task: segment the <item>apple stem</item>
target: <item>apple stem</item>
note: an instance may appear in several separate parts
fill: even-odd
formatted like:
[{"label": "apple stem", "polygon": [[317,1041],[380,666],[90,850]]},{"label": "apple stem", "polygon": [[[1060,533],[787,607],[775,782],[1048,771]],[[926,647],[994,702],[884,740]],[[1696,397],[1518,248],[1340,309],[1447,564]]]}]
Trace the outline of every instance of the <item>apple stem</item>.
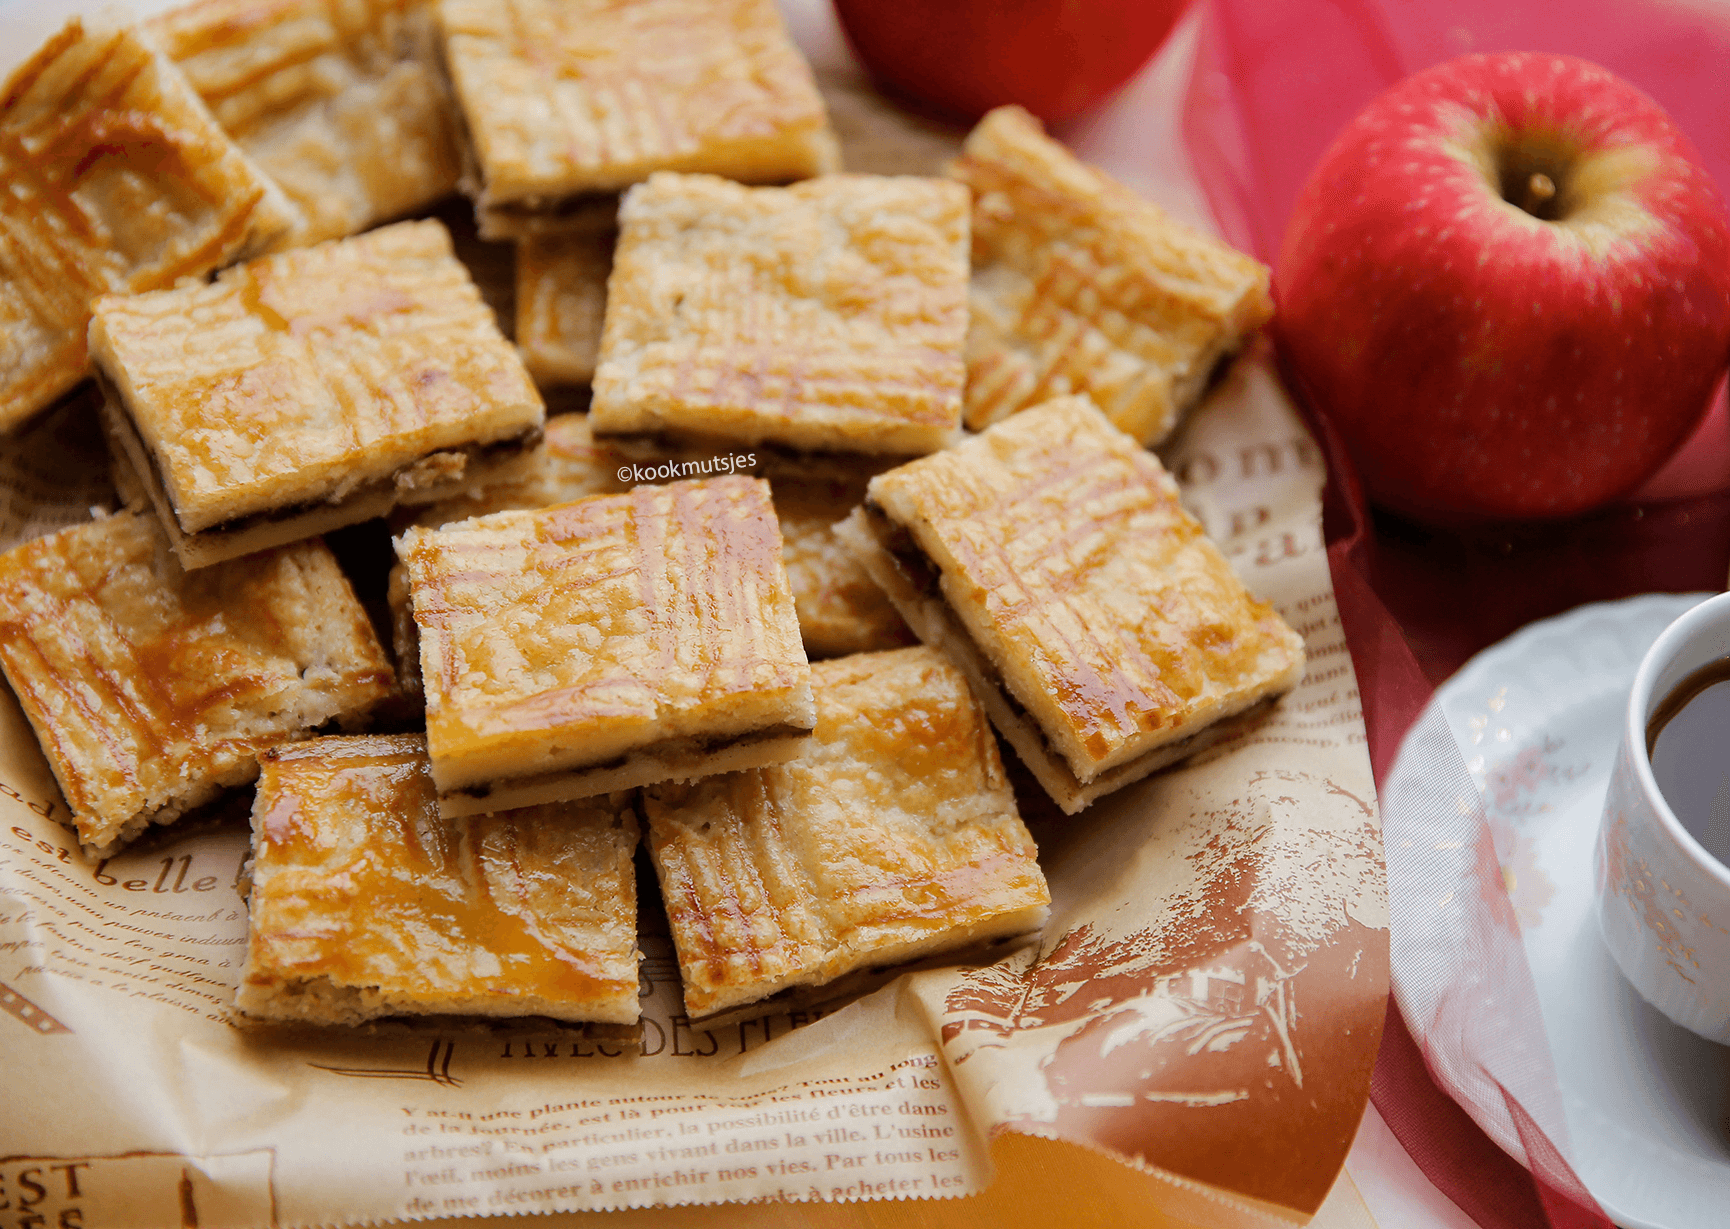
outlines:
[{"label": "apple stem", "polygon": [[1544,172],[1534,172],[1527,181],[1525,198],[1521,203],[1521,208],[1535,216],[1543,216],[1540,211],[1556,195],[1556,187],[1552,179]]}]

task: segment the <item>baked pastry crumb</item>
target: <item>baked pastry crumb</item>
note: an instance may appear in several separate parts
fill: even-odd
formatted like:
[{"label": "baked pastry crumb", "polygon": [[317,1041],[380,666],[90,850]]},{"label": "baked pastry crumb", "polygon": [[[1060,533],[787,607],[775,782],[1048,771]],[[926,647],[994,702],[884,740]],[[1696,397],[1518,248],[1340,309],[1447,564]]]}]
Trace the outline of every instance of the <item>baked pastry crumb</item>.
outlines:
[{"label": "baked pastry crumb", "polygon": [[585,796],[776,762],[797,752],[815,721],[809,677],[767,485],[746,477],[653,485],[534,510],[500,512],[436,529],[410,528],[398,539],[397,552],[407,566],[426,705],[429,751],[443,814],[457,815]]},{"label": "baked pastry crumb", "polygon": [[967,192],[951,181],[913,177],[830,175],[784,188],[750,188],[711,176],[658,174],[624,196],[591,411],[596,435],[666,433],[777,443],[799,450],[916,455],[942,448],[955,439],[960,419],[966,326]]},{"label": "baked pastry crumb", "polygon": [[1153,455],[1111,424],[1085,398],[1073,395],[1021,412],[948,451],[909,463],[872,480],[866,501],[838,531],[923,641],[941,648],[965,671],[998,728],[1062,808],[1069,813],[1234,731],[1228,720],[1247,716],[1297,684],[1305,663],[1302,640],[1269,605],[1252,596],[1180,501],[1177,486]]},{"label": "baked pastry crumb", "polygon": [[262,250],[300,222],[298,210],[219,128],[177,68],[130,29],[90,28],[74,17],[0,86],[0,270],[0,432],[51,403],[87,373],[86,327],[96,295],[163,288]]},{"label": "baked pastry crumb", "polygon": [[961,673],[935,650],[921,647],[821,661],[811,668],[819,715],[815,736],[796,758],[780,765],[644,790],[650,847],[678,954],[688,1014],[701,1018],[797,986],[820,985],[867,966],[892,964],[1038,929],[1046,917],[1049,895],[1032,840],[1019,817],[989,724]]},{"label": "baked pastry crumb", "polygon": [[253,861],[247,954],[235,1006],[249,1017],[349,1026],[385,1015],[440,1013],[633,1023],[640,1017],[634,864],[638,827],[628,794],[448,820],[439,812],[421,735],[320,738],[264,751],[253,816]]},{"label": "baked pastry crumb", "polygon": [[837,146],[809,68],[791,40],[773,0],[636,0],[625,4],[588,0],[442,0],[439,7],[446,63],[470,135],[478,180],[473,186],[483,238],[514,237],[516,216],[556,213],[584,194],[617,191],[660,170],[707,172],[754,184],[787,182],[839,169]]},{"label": "baked pastry crumb", "polygon": [[224,130],[302,211],[302,224],[283,237],[278,246],[298,246],[348,235],[417,210],[454,191],[462,168],[455,122],[437,64],[437,41],[430,0],[200,0],[145,21],[143,31],[176,62]]},{"label": "baked pastry crumb", "polygon": [[102,297],[95,304],[89,342],[107,388],[110,426],[149,490],[183,563],[201,566],[381,515],[400,502],[425,502],[458,490],[471,459],[516,450],[539,435],[544,406],[512,346],[505,341],[437,221],[402,222],[362,235],[268,257],[224,272],[212,284],[191,284],[143,295]]},{"label": "baked pastry crumb", "polygon": [[0,662],[62,788],[81,843],[92,856],[104,858],[152,824],[165,824],[256,775],[259,750],[302,736],[331,720],[361,717],[392,690],[392,671],[361,604],[324,543],[312,540],[191,573],[180,568],[152,515],[127,510],[0,553]]},{"label": "baked pastry crumb", "polygon": [[971,133],[950,172],[972,190],[972,257],[966,422],[974,431],[1030,405],[1070,392],[1087,395],[1115,425],[1148,446],[1159,443],[1203,393],[1218,362],[1236,351],[1273,313],[1268,270],[1255,260],[1180,222],[1045,136],[1037,118],[1008,105],[988,113]]}]

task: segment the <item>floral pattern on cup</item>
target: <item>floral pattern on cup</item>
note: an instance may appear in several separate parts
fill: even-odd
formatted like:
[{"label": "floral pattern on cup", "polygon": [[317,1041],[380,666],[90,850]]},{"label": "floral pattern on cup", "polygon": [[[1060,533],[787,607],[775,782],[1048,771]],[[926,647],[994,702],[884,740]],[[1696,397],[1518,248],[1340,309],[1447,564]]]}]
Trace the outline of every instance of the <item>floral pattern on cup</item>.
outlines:
[{"label": "floral pattern on cup", "polygon": [[1493,838],[1495,859],[1517,924],[1524,931],[1542,924],[1544,908],[1555,898],[1555,886],[1540,865],[1536,840],[1521,830],[1534,818],[1555,811],[1550,792],[1588,774],[1590,763],[1567,763],[1560,758],[1566,744],[1548,736],[1541,744],[1529,745],[1487,770],[1484,782],[1485,817]]}]

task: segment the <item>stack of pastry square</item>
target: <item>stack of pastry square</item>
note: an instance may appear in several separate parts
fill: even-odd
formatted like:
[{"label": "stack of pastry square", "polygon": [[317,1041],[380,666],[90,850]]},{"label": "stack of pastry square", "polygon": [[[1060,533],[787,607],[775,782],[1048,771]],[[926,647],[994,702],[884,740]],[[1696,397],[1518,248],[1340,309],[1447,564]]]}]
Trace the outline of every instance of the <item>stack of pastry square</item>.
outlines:
[{"label": "stack of pastry square", "polygon": [[[256,776],[250,942],[237,1006],[256,1019],[329,1024],[432,1011],[631,1024],[638,1016],[633,851],[645,826],[693,1016],[710,1019],[918,957],[972,949],[1040,927],[1050,896],[1006,779],[993,723],[1067,812],[1235,730],[1298,678],[1302,643],[1231,575],[1149,452],[1269,311],[1266,269],[1184,228],[1068,154],[1013,108],[986,117],[947,177],[843,175],[822,99],[772,0],[201,0],[128,32],[90,34],[72,22],[0,95],[0,431],[47,404],[94,367],[128,509],[0,554],[0,661],[61,783],[85,848],[99,857]],[[390,515],[398,561],[389,581],[399,661],[425,734],[356,734],[398,685],[356,595],[318,534]],[[397,221],[456,188],[472,197],[480,236],[516,240],[516,346],[506,340],[438,221]],[[590,413],[547,418],[537,384],[591,384]]]}]

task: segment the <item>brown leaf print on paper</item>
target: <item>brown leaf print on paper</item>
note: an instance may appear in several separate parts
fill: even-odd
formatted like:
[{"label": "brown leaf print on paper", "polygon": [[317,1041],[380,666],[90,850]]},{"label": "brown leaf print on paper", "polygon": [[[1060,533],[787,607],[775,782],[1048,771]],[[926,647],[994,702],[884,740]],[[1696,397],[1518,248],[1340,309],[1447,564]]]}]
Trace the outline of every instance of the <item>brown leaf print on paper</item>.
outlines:
[{"label": "brown leaf print on paper", "polygon": [[1028,951],[966,975],[947,997],[942,1041],[957,1067],[1037,1033],[1049,1034],[1052,1048],[1038,1061],[1050,1104],[1011,1119],[1021,1129],[1091,1143],[1176,1173],[1291,1207],[1313,1210],[1327,1194],[1328,1154],[1342,1156],[1356,1127],[1385,1005],[1387,953],[1379,829],[1373,807],[1327,779],[1273,769],[1254,775],[1240,797],[1198,813],[1168,839],[1179,843],[1188,880],[1170,885],[1161,926],[1117,937],[1090,922],[1070,930],[1040,959]]}]

